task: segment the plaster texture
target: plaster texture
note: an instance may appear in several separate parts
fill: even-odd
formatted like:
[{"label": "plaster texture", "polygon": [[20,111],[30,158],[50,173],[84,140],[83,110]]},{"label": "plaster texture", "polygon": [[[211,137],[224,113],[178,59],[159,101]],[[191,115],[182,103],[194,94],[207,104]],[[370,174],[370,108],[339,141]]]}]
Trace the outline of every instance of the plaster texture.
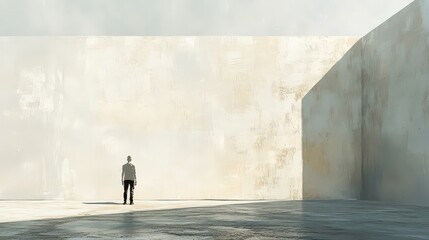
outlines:
[{"label": "plaster texture", "polygon": [[306,95],[302,101],[302,119],[303,173],[303,199],[359,199],[361,195],[361,151],[362,98],[361,63],[361,43],[356,43],[318,82]]},{"label": "plaster texture", "polygon": [[409,204],[429,205],[429,84],[429,1],[416,1],[377,28],[362,39],[363,117],[362,131],[363,135],[362,148],[363,193],[362,197],[366,199],[397,202]]},{"label": "plaster texture", "polygon": [[303,199],[346,199],[351,198],[392,202],[407,204],[429,205],[429,126],[428,102],[429,90],[428,84],[429,74],[429,1],[415,1],[361,39],[345,54],[309,92],[302,101],[303,139]]},{"label": "plaster texture", "polygon": [[348,37],[0,37],[0,77],[1,81],[0,96],[0,156],[2,163],[0,184],[0,198],[39,199],[113,199],[121,196],[120,169],[127,155],[133,156],[139,182],[136,191],[136,199],[362,199],[390,201],[408,204],[429,205],[429,116],[427,108],[429,101],[429,39],[429,1],[418,0],[414,2],[361,39]]},{"label": "plaster texture", "polygon": [[[302,199],[302,135],[301,100],[310,90],[358,39],[354,37],[1,37],[0,42],[1,86],[0,117],[1,145],[0,156],[2,162],[0,181],[9,183],[0,185],[0,198],[63,199],[113,199],[121,195],[120,172],[128,154],[133,157],[139,183],[136,189],[136,199]],[[349,164],[342,169],[329,165],[340,176],[357,170]],[[351,155],[358,156],[360,148],[350,146]],[[339,140],[351,144],[350,133]],[[330,107],[336,99],[327,99],[326,104]],[[331,85],[327,90],[335,91],[336,85]],[[334,194],[347,197],[355,194]]]}]

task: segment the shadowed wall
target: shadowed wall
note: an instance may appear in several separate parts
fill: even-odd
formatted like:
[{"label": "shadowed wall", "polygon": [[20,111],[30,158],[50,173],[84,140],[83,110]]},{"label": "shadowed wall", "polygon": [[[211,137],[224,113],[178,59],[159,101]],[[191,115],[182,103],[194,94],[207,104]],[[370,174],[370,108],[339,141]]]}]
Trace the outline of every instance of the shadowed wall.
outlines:
[{"label": "shadowed wall", "polygon": [[363,139],[363,198],[372,200],[391,201],[403,203],[429,205],[429,84],[429,3],[425,1],[416,1],[362,39],[363,47],[362,57],[363,67]]},{"label": "shadowed wall", "polygon": [[302,108],[303,168],[303,199],[359,199],[361,190],[361,125],[362,121],[361,96],[362,89],[361,80],[361,45],[359,41],[347,52],[307,94],[302,101]]},{"label": "shadowed wall", "polygon": [[428,205],[429,197],[429,113],[428,109],[429,99],[429,39],[429,3],[425,1],[415,1],[407,7],[360,40],[340,59],[304,98],[302,102],[303,119],[303,199],[357,198],[371,200],[390,201],[408,204]]}]

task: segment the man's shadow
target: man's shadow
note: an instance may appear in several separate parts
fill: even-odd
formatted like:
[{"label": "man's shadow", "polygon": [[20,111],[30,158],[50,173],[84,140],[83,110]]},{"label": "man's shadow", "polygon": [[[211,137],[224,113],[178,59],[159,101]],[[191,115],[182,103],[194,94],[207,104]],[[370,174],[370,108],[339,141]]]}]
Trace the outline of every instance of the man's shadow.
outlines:
[{"label": "man's shadow", "polygon": [[113,202],[83,202],[83,204],[99,205],[122,205],[121,203]]}]

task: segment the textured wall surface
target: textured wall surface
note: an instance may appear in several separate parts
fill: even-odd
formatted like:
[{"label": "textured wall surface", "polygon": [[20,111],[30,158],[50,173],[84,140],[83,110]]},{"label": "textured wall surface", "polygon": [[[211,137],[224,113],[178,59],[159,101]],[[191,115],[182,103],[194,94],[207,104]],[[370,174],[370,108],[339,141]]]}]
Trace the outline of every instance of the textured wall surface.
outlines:
[{"label": "textured wall surface", "polygon": [[[0,101],[0,183],[0,198],[50,198],[83,199],[117,198],[121,196],[120,172],[127,155],[133,156],[139,183],[136,189],[137,198],[269,198],[302,199],[302,136],[301,99],[345,53],[358,39],[351,37],[86,37],[2,37],[0,41]],[[340,109],[335,118],[350,121],[340,126],[346,135],[337,141],[350,137],[358,120],[351,112],[360,107],[352,101],[353,110]],[[327,84],[317,88],[321,90],[324,111],[331,108],[335,100],[345,100],[335,93],[331,99],[324,91],[336,88]],[[342,176],[350,171],[339,172],[343,166],[322,165],[325,170],[330,168]],[[355,86],[350,87],[338,80],[334,80],[353,95]],[[358,147],[347,141],[344,146],[354,154]],[[321,127],[308,118],[310,127]],[[354,127],[349,131],[344,131],[348,125]],[[320,117],[328,117],[325,111]],[[332,121],[328,127],[336,127]]]},{"label": "textured wall surface", "polygon": [[367,199],[399,202],[404,203],[429,205],[429,59],[429,1],[416,1],[362,39],[364,49],[362,53],[363,67],[363,167],[363,198]]},{"label": "textured wall surface", "polygon": [[361,96],[362,92],[361,69],[361,45],[359,41],[347,52],[307,94],[302,101],[303,172],[303,199],[360,199],[361,185],[361,127],[362,119]]}]

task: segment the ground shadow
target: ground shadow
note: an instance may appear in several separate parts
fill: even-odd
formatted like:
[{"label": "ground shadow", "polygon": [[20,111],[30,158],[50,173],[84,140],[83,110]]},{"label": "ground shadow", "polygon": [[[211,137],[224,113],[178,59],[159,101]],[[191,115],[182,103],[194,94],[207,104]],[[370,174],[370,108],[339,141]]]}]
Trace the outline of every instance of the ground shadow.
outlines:
[{"label": "ground shadow", "polygon": [[177,209],[141,211],[113,214],[75,217],[5,223],[0,223],[0,238],[16,239],[83,238],[139,238],[144,237],[149,239],[233,239],[267,238],[272,239],[403,239],[410,236],[423,239],[429,235],[429,208],[396,205],[374,202],[352,201],[275,201],[273,202],[263,202]]},{"label": "ground shadow", "polygon": [[[257,202],[261,200],[249,199],[145,199],[145,201],[158,201],[163,202],[163,201],[167,202],[172,201],[172,202],[177,201],[183,202],[184,201],[220,201],[233,202],[235,201],[240,202],[245,201],[249,202],[253,201]],[[273,199],[263,199],[269,201]]]}]

